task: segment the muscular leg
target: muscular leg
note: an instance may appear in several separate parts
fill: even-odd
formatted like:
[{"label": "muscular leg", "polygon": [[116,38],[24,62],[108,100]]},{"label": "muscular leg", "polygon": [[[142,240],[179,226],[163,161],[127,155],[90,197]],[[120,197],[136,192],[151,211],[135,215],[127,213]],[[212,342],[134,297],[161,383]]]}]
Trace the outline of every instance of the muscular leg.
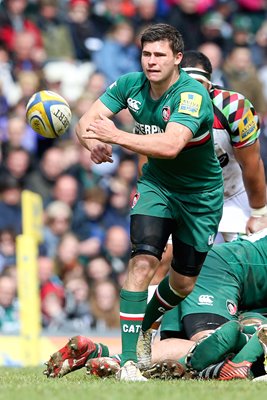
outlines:
[{"label": "muscular leg", "polygon": [[155,257],[148,255],[142,255],[144,254],[135,256],[131,259],[128,268],[128,275],[120,294],[120,314],[121,322],[122,344],[122,354],[121,361],[122,365],[129,360],[137,361],[136,354],[136,346],[138,335],[146,308],[147,304],[147,288],[154,274],[156,268],[160,261]]}]

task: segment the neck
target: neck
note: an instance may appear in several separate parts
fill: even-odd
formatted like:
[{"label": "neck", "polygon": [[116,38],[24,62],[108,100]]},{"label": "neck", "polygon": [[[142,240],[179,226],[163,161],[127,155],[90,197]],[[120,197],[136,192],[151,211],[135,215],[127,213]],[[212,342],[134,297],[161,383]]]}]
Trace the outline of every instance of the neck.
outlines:
[{"label": "neck", "polygon": [[176,83],[179,78],[180,75],[179,70],[178,72],[173,74],[172,76],[167,79],[163,81],[157,82],[150,82],[150,94],[152,98],[152,99],[156,100],[160,98],[174,83]]}]

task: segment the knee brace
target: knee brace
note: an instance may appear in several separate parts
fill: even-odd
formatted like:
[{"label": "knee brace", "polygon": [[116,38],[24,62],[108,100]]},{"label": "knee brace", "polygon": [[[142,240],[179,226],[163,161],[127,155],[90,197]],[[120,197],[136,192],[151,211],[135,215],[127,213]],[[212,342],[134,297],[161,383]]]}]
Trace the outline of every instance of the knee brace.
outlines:
[{"label": "knee brace", "polygon": [[154,256],[160,260],[168,239],[172,231],[174,222],[172,219],[170,219],[140,215],[139,214],[131,216],[131,226],[130,233],[131,237],[132,249],[131,257],[141,254],[149,254]]},{"label": "knee brace", "polygon": [[179,273],[179,274],[191,277],[198,276],[199,274],[207,254],[207,252],[199,252],[192,246],[184,243],[177,238],[173,236],[173,260],[171,265],[175,272]]}]

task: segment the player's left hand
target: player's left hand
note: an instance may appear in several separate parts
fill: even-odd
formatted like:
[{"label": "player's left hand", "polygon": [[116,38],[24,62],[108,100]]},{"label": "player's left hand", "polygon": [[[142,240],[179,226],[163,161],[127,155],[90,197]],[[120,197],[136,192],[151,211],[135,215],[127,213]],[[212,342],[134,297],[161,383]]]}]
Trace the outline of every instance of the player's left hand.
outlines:
[{"label": "player's left hand", "polygon": [[261,230],[265,228],[267,228],[267,216],[255,217],[251,216],[248,220],[246,226],[246,234],[249,235],[256,232]]},{"label": "player's left hand", "polygon": [[95,120],[94,122],[91,122],[87,129],[85,134],[83,134],[83,138],[86,139],[96,139],[106,143],[116,143],[116,138],[118,134],[119,130],[111,120],[105,116],[101,114],[100,113],[100,118]]}]

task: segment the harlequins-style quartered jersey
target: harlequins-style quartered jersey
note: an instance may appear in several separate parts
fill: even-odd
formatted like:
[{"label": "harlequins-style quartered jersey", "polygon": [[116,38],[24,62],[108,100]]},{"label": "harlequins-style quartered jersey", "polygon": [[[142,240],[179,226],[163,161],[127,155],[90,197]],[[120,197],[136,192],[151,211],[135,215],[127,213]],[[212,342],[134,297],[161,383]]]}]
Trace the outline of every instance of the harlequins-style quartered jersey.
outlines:
[{"label": "harlequins-style quartered jersey", "polygon": [[224,198],[227,199],[232,197],[245,190],[243,182],[241,169],[234,156],[233,148],[240,148],[248,146],[254,143],[259,136],[260,133],[259,118],[255,111],[253,106],[250,101],[240,94],[235,92],[220,88],[214,86],[211,91],[210,94],[214,107],[214,121],[213,132],[214,136],[215,150],[223,170],[224,184]]},{"label": "harlequins-style quartered jersey", "polygon": [[[240,290],[240,295],[239,308],[244,310],[254,308],[267,307],[267,229],[265,229],[248,236],[244,235],[238,240],[221,245],[219,244],[214,246],[207,257],[212,258],[215,254],[214,263],[210,263],[212,269],[215,264],[215,270],[219,263],[220,265],[220,260],[227,270],[239,284]],[[223,272],[219,266],[218,272],[223,280]]]},{"label": "harlequins-style quartered jersey", "polygon": [[179,79],[157,100],[152,99],[150,95],[150,83],[143,72],[130,73],[121,77],[109,87],[100,99],[114,114],[127,107],[135,120],[134,133],[139,135],[160,134],[164,132],[168,122],[176,122],[186,126],[191,130],[193,136],[191,140],[175,159],[169,159],[149,158],[143,169],[143,176],[171,190],[187,193],[209,191],[223,184],[221,169],[214,150],[212,129],[214,116],[212,104],[207,90],[198,82],[183,71],[181,71]]}]

